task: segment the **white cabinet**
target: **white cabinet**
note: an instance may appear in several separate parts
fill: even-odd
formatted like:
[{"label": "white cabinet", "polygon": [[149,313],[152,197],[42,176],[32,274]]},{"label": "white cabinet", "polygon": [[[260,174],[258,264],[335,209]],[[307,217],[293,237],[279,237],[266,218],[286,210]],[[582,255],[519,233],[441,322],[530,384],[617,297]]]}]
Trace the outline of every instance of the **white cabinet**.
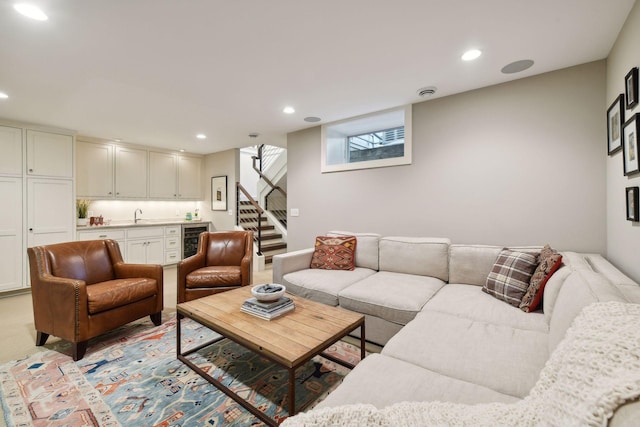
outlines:
[{"label": "white cabinet", "polygon": [[149,194],[150,198],[189,200],[197,200],[202,199],[201,188],[201,178],[202,160],[200,157],[181,155],[170,153],[149,151]]},{"label": "white cabinet", "polygon": [[69,135],[39,131],[27,129],[27,174],[31,176],[43,176],[73,178],[73,137]]},{"label": "white cabinet", "polygon": [[0,210],[0,255],[0,292],[9,290],[18,289],[23,287],[23,245],[22,204],[23,182],[22,178],[12,177],[0,177],[0,194],[5,208]]},{"label": "white cabinet", "polygon": [[115,158],[115,182],[116,198],[135,198],[133,199],[147,198],[148,155],[147,150],[123,146],[117,146]]},{"label": "white cabinet", "polygon": [[82,198],[90,198],[111,199],[115,197],[114,184],[114,145],[106,143],[97,143],[77,141],[76,146],[76,154],[77,158],[76,167],[76,181],[77,185],[76,189],[77,197]]},{"label": "white cabinet", "polygon": [[164,228],[165,244],[164,264],[173,264],[179,262],[181,259],[181,249],[182,245],[181,230],[181,226],[165,226]]},{"label": "white cabinet", "polygon": [[125,229],[109,229],[105,228],[103,229],[81,230],[77,232],[77,240],[102,240],[109,239],[114,240],[118,243],[123,259],[126,259]]},{"label": "white cabinet", "polygon": [[152,264],[164,264],[164,231],[163,227],[140,227],[126,229],[126,250],[127,256],[126,261],[129,263]]},{"label": "white cabinet", "polygon": [[27,225],[28,229],[27,238],[28,247],[50,244],[74,240],[75,218],[75,205],[73,195],[73,182],[69,180],[62,180],[30,178],[27,183]]},{"label": "white cabinet", "polygon": [[178,158],[178,194],[180,199],[193,199],[197,200],[202,199],[201,180],[202,159],[198,157],[183,156],[181,154]]},{"label": "white cabinet", "polygon": [[22,129],[14,127],[4,126],[0,126],[0,174],[21,176],[23,169],[23,156],[22,133]]}]

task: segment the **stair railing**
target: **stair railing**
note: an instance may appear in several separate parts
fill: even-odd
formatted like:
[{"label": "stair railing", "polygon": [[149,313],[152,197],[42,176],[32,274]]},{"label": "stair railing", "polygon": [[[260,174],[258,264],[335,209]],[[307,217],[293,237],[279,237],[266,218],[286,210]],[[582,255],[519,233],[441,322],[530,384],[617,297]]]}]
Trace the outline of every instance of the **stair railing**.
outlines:
[{"label": "stair railing", "polygon": [[[241,218],[240,216],[242,208],[242,202],[247,202],[252,206],[256,213],[256,227],[245,227],[254,232],[254,239],[258,245],[257,255],[262,255],[262,243],[261,224],[264,211],[244,187],[238,182],[236,182],[236,225],[244,227],[241,223]],[[241,198],[241,193],[245,197]]]},{"label": "stair railing", "polygon": [[[271,211],[278,221],[286,228],[287,224],[287,218],[286,214],[287,194],[281,187],[274,184],[263,172],[266,168],[266,162],[271,162],[275,156],[275,151],[271,150],[264,145],[258,146],[257,152],[258,156],[252,156],[253,164],[253,168],[263,181],[272,188],[265,198],[265,209]],[[277,147],[271,147],[278,150],[277,155],[283,150]]]}]

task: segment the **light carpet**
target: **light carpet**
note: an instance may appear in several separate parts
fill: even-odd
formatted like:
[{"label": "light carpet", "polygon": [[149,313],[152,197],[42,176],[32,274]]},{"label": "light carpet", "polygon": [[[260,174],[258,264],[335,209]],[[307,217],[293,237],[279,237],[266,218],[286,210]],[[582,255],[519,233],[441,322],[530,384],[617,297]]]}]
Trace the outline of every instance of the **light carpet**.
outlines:
[{"label": "light carpet", "polygon": [[[263,425],[255,417],[176,359],[176,319],[174,314],[159,327],[154,327],[147,317],[90,341],[86,357],[73,363],[69,343],[61,342],[44,351],[20,360],[0,365],[0,397],[8,426],[218,426],[226,425],[241,426]],[[276,420],[287,418],[288,372],[227,339],[188,356],[199,366]],[[311,408],[341,382],[348,369],[318,356],[296,371],[296,406],[299,410]],[[215,333],[186,318],[182,322],[183,350],[215,337]],[[339,341],[326,352],[350,363],[359,361],[359,348]]]}]

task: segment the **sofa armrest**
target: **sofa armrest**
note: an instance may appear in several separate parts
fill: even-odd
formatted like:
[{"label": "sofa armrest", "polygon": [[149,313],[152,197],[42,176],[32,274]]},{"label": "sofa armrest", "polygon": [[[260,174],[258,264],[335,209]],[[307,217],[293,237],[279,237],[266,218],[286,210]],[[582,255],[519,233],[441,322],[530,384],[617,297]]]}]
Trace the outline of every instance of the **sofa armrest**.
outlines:
[{"label": "sofa armrest", "polygon": [[314,251],[314,247],[282,254],[274,255],[272,262],[273,274],[273,279],[274,283],[282,283],[283,276],[289,273],[309,268],[311,263],[312,258]]}]

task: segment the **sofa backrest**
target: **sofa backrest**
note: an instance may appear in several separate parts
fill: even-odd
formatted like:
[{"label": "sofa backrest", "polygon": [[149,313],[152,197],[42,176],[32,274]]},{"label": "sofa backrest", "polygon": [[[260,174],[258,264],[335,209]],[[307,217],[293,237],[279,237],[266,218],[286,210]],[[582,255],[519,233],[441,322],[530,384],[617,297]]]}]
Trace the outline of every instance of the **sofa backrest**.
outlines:
[{"label": "sofa backrest", "polygon": [[402,237],[384,237],[380,239],[379,258],[379,271],[385,271],[403,273],[439,278],[444,281],[448,281],[448,254],[450,242],[447,238],[424,238]]},{"label": "sofa backrest", "polygon": [[460,284],[468,284],[482,286],[486,283],[487,277],[491,270],[499,254],[503,247],[497,246],[481,245],[451,244],[449,250],[449,283]]},{"label": "sofa backrest", "polygon": [[[604,275],[592,270],[579,268],[572,271],[561,284],[550,318],[548,343],[549,347],[549,353],[553,352],[564,336],[575,318],[583,308],[595,302],[617,301],[622,302],[629,302],[617,286],[610,282]],[[545,298],[548,296],[545,289]]]},{"label": "sofa backrest", "polygon": [[85,281],[89,285],[114,279],[114,270],[112,264],[112,260],[107,247],[105,240],[92,240],[90,241],[76,241],[49,245],[44,247],[47,255],[52,275],[58,277]]},{"label": "sofa backrest", "polygon": [[381,235],[373,233],[354,233],[346,231],[331,231],[326,234],[329,236],[355,236],[357,241],[356,245],[355,264],[356,267],[368,268],[374,270],[379,270],[379,242]]}]

